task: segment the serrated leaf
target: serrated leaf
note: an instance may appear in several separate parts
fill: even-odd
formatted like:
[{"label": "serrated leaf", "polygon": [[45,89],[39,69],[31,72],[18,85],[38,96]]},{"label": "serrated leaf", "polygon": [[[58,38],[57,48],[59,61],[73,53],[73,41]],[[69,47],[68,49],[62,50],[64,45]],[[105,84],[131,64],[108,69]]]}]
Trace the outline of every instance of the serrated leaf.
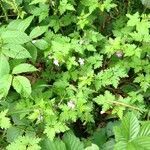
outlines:
[{"label": "serrated leaf", "polygon": [[126,150],[127,144],[127,142],[125,141],[120,141],[116,143],[114,149],[115,150],[121,150],[119,149],[123,150]]},{"label": "serrated leaf", "polygon": [[150,121],[147,121],[149,122],[144,123],[141,128],[139,133],[138,136],[150,136]]},{"label": "serrated leaf", "polygon": [[82,142],[76,137],[74,137],[76,136],[72,134],[74,133],[68,132],[64,135],[63,140],[66,145],[67,150],[84,150],[84,146]]},{"label": "serrated leaf", "polygon": [[126,150],[150,150],[150,137],[146,136],[142,136],[144,137],[138,137],[130,142],[128,144]]},{"label": "serrated leaf", "polygon": [[14,126],[15,127],[12,127],[7,130],[6,137],[8,142],[12,142],[16,139],[23,134],[23,130]]},{"label": "serrated leaf", "polygon": [[7,59],[4,55],[0,54],[0,78],[3,78],[1,77],[7,74],[9,74],[10,70],[9,63]]},{"label": "serrated leaf", "polygon": [[58,133],[63,132],[69,129],[68,128],[65,124],[64,124],[60,122],[56,122],[55,125],[47,125],[44,131],[44,133],[46,133],[49,139],[52,140],[53,140],[57,132]]},{"label": "serrated leaf", "polygon": [[129,112],[123,119],[121,124],[120,127],[116,127],[115,129],[115,133],[116,141],[118,141],[122,139],[122,140],[126,140],[126,141],[134,139],[138,134],[140,129],[139,121],[138,120],[134,114],[133,113],[129,114]]},{"label": "serrated leaf", "polygon": [[140,17],[138,12],[132,15],[128,14],[126,15],[129,19],[128,23],[127,21],[127,26],[133,26],[137,25],[140,21],[140,18],[138,17]]},{"label": "serrated leaf", "polygon": [[34,28],[31,32],[29,36],[33,39],[41,35],[46,32],[46,31],[48,27],[46,26],[38,26]]},{"label": "serrated leaf", "polygon": [[52,127],[46,126],[45,131],[44,129],[44,133],[46,133],[48,138],[49,138],[52,142],[54,138],[56,133],[55,129]]},{"label": "serrated leaf", "polygon": [[16,140],[15,138],[15,141],[9,144],[6,148],[6,150],[16,150],[16,148],[19,150],[28,150],[26,149],[31,150],[41,150],[41,147],[38,145],[40,141],[40,138],[36,138],[32,136],[29,136],[25,135],[27,136],[22,136],[17,138]]},{"label": "serrated leaf", "polygon": [[61,0],[60,3],[59,7],[58,8],[60,12],[61,16],[66,10],[70,10],[74,11],[75,10],[73,5],[67,2],[69,1],[65,0]]},{"label": "serrated leaf", "polygon": [[5,111],[1,111],[0,114],[0,128],[5,129],[9,128],[11,125],[10,120],[7,116],[6,118],[6,115],[8,111],[9,110],[3,110]]},{"label": "serrated leaf", "polygon": [[20,59],[31,58],[30,54],[22,45],[14,44],[6,44],[2,49],[3,54],[4,54],[9,57],[17,59]]},{"label": "serrated leaf", "polygon": [[29,97],[31,93],[31,86],[30,82],[26,77],[22,76],[15,76],[13,80],[13,83],[12,84],[14,88],[21,96],[25,97]]},{"label": "serrated leaf", "polygon": [[12,80],[12,75],[8,74],[6,75],[4,75],[4,76],[0,78],[0,100],[2,97],[6,97],[10,88]]},{"label": "serrated leaf", "polygon": [[41,39],[37,40],[36,39],[36,43],[34,45],[41,50],[46,50],[48,48],[48,44],[45,40]]},{"label": "serrated leaf", "polygon": [[7,27],[8,30],[15,30],[24,32],[29,26],[31,23],[34,17],[35,16],[31,16],[29,17],[25,18],[27,19],[20,20],[22,19],[15,20],[9,23],[9,25]]},{"label": "serrated leaf", "polygon": [[43,3],[39,3],[39,7],[35,7],[32,11],[31,9],[31,13],[35,16],[38,16],[39,18],[39,22],[40,22],[46,18],[47,16],[48,18],[49,12],[49,5]]},{"label": "serrated leaf", "polygon": [[33,66],[33,65],[25,63],[21,63],[23,64],[20,64],[13,68],[12,74],[18,74],[28,72],[33,72],[38,70]]},{"label": "serrated leaf", "polygon": [[23,32],[19,31],[10,31],[12,30],[8,31],[10,30],[3,32],[1,36],[2,39],[4,43],[17,44],[23,44],[29,42],[30,40],[29,36],[27,36],[27,34]]},{"label": "serrated leaf", "polygon": [[42,150],[67,150],[65,145],[63,141],[59,139],[55,139],[54,141],[48,140],[50,139],[44,139],[46,140],[42,141],[41,148],[42,146]]}]

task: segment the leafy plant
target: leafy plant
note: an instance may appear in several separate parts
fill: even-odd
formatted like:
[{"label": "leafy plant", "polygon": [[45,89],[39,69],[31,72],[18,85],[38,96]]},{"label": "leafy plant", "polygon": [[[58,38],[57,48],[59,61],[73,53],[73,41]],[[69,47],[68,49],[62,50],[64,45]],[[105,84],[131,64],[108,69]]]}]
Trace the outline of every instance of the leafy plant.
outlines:
[{"label": "leafy plant", "polygon": [[[102,149],[107,150],[118,149],[120,144],[121,149],[148,149],[149,131],[148,133],[150,115],[149,111],[150,71],[150,57],[149,48],[150,36],[149,32],[150,28],[149,1],[145,0],[138,1],[134,0],[82,0],[80,1],[72,0],[2,0],[0,2],[0,98],[0,149],[31,149],[62,149],[67,150],[76,149],[95,150]],[[115,129],[115,139],[112,127],[122,119],[121,125]],[[146,122],[141,127],[138,119]],[[128,112],[136,114],[136,116],[128,114]],[[137,148],[136,142],[140,144]]]},{"label": "leafy plant", "polygon": [[116,144],[114,149],[116,149],[116,150],[121,148],[126,150],[133,149],[149,149],[150,143],[149,141],[150,139],[149,133],[150,123],[148,122],[143,123],[141,127],[140,128],[140,123],[136,117],[136,116],[131,113],[132,114],[127,114],[123,120],[120,126],[116,127],[115,128],[114,133],[115,131],[115,138],[117,143]]}]

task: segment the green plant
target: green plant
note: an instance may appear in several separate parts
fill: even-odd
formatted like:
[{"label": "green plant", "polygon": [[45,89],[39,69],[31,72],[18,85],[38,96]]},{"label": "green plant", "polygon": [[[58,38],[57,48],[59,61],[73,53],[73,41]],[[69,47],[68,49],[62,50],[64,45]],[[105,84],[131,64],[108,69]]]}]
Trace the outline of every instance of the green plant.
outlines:
[{"label": "green plant", "polygon": [[[18,145],[18,149],[46,149],[47,145],[52,149],[60,149],[60,147],[69,150],[74,148],[85,149],[98,149],[97,145],[103,149],[113,149],[112,145],[115,143],[114,134],[104,134],[111,122],[123,119],[122,124],[124,123],[126,119],[131,120],[135,117],[129,115],[122,119],[127,112],[134,112],[140,120],[149,120],[149,104],[150,78],[149,65],[150,57],[149,48],[150,36],[149,32],[150,26],[150,19],[148,1],[112,0],[83,0],[79,1],[73,0],[2,0],[0,3],[0,17],[1,21],[0,26],[0,129],[0,149],[15,149]],[[100,131],[103,136],[97,136],[96,139],[103,138],[103,143],[94,142],[91,137],[95,136],[95,131],[100,126],[104,127]],[[117,145],[121,142],[115,131]],[[125,145],[130,148],[133,147],[131,140],[129,146]],[[72,130],[74,134],[67,131]],[[29,142],[33,139],[33,143]]]},{"label": "green plant", "polygon": [[132,114],[127,114],[123,120],[122,121],[120,126],[116,127],[114,131],[115,133],[116,144],[114,149],[116,150],[120,149],[120,148],[125,150],[136,149],[142,150],[143,149],[150,149],[150,132],[149,134],[150,128],[150,124],[149,122],[145,122],[141,124],[143,125],[140,127],[140,123],[136,117],[136,116],[131,113]]}]

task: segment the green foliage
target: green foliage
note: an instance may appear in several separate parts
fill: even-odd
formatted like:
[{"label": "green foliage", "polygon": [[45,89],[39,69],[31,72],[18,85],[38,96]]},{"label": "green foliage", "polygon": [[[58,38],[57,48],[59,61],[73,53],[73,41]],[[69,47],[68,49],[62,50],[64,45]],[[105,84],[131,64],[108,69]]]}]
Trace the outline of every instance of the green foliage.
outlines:
[{"label": "green foliage", "polygon": [[41,139],[27,136],[23,136],[18,138],[17,139],[5,148],[8,150],[15,150],[13,149],[22,150],[20,149],[24,150],[22,149],[31,150],[40,150],[41,149],[39,145],[38,144],[40,140]]},{"label": "green foliage", "polygon": [[0,112],[0,126],[2,129],[6,129],[10,127],[11,125],[10,120],[7,116],[6,118],[6,113],[7,115],[8,110],[3,110],[5,111]]},{"label": "green foliage", "polygon": [[21,76],[17,75],[19,76],[15,76],[13,80],[13,83],[12,84],[15,90],[24,97],[29,97],[31,93],[31,86],[30,81],[25,77]]},{"label": "green foliage", "polygon": [[117,127],[116,126],[114,131],[115,133],[116,144],[114,149],[116,150],[120,149],[120,147],[125,150],[136,149],[142,150],[143,149],[150,149],[150,144],[149,139],[150,141],[149,130],[150,124],[149,122],[145,123],[140,127],[139,121],[138,120],[135,115],[134,116],[131,112],[130,114],[126,114],[126,115],[122,121],[121,125]]},{"label": "green foliage", "polygon": [[21,64],[20,64],[14,67],[12,71],[12,74],[18,74],[28,72],[38,71],[37,70],[34,66],[30,65],[32,64],[23,63]]},{"label": "green foliage", "polygon": [[[96,150],[100,149],[104,150],[121,149],[149,149],[149,139],[150,133],[149,125],[150,112],[149,114],[150,68],[150,53],[149,49],[150,37],[150,25],[149,0],[143,0],[139,1],[135,0],[82,0],[78,1],[74,0],[1,0],[0,5],[0,98],[0,149],[6,149],[11,150],[16,149],[21,150],[25,149],[34,150],[38,149],[67,150]],[[113,126],[121,122],[113,133]],[[139,122],[141,119],[144,123]]]}]

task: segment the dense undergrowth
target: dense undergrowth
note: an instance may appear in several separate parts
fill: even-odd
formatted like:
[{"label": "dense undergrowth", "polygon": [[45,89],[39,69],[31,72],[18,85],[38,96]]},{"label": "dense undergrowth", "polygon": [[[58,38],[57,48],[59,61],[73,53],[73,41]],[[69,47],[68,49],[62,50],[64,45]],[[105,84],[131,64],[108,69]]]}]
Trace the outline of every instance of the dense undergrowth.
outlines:
[{"label": "dense undergrowth", "polygon": [[150,98],[150,35],[149,31],[150,27],[150,0],[48,0],[1,0],[0,3],[0,150],[6,150],[98,150],[150,150],[150,114],[149,110]]}]

